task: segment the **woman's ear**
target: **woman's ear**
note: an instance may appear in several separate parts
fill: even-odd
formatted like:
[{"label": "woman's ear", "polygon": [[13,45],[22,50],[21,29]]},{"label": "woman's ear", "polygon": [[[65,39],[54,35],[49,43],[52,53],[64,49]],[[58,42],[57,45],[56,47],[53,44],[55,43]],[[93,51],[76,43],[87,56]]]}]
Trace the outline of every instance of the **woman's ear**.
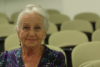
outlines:
[{"label": "woman's ear", "polygon": [[45,31],[44,39],[45,41],[46,35],[47,33]]},{"label": "woman's ear", "polygon": [[46,36],[48,29],[45,31],[44,38],[45,40]]},{"label": "woman's ear", "polygon": [[19,40],[20,38],[19,31],[17,27],[16,26],[16,30]]}]

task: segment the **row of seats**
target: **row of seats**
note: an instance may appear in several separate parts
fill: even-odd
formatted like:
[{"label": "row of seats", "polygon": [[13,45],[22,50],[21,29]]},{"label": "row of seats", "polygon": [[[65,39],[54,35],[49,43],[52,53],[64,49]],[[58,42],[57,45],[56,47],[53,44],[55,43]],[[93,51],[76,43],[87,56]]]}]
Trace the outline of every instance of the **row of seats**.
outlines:
[{"label": "row of seats", "polygon": [[[61,26],[61,31],[65,31],[68,30],[66,31],[71,30],[75,30],[80,31],[86,34],[88,38],[89,41],[93,40],[91,41],[96,40],[100,40],[100,38],[97,36],[99,36],[99,32],[100,30],[99,29],[93,32],[93,30],[91,24],[87,23],[83,22],[85,23],[77,22],[66,22],[68,23],[63,23]],[[15,25],[9,24],[4,24],[0,25],[0,30],[1,34],[0,32],[0,37],[6,37],[11,34],[16,33],[15,30]],[[54,36],[51,34],[56,33],[54,34],[58,33],[58,31],[56,25],[52,23],[50,23],[50,28],[48,29],[47,36],[45,40],[46,42],[44,43],[49,44],[48,41],[48,40],[51,35]],[[80,20],[76,20],[74,21],[78,21]],[[68,38],[67,35],[66,38]],[[85,24],[86,24],[86,25],[85,26]],[[59,30],[59,32],[60,32],[60,31]],[[71,33],[71,32],[70,31],[70,33]],[[74,33],[74,32],[73,31],[73,33]],[[62,36],[62,35],[61,34],[61,36]],[[78,36],[79,36],[79,35],[78,34]],[[95,37],[96,37],[96,38],[95,39]]]},{"label": "row of seats", "polygon": [[[99,50],[100,45],[100,41],[96,41],[90,42],[87,41],[89,40],[85,41],[81,43],[77,44],[79,45],[74,45],[75,46],[77,46],[72,50],[71,54],[72,60],[71,58],[72,62],[72,67],[79,67],[80,65],[80,67],[84,66],[83,63],[87,63],[86,62],[100,59],[99,55],[100,55],[99,53],[100,49]],[[19,44],[19,40],[17,34],[13,34],[9,36],[8,36],[5,41],[4,46],[5,50],[9,50],[7,51],[11,50],[16,49],[20,47]],[[63,50],[58,47],[62,47],[61,46],[56,47],[58,46],[53,44],[48,44],[50,45],[47,45],[47,47],[51,48],[51,49],[63,52],[65,56],[66,60],[67,61],[65,61],[68,66],[69,62],[67,59],[69,58],[68,55],[67,53],[66,55],[66,50],[63,51]],[[68,46],[73,46],[73,45],[70,45],[70,42]],[[56,39],[56,40],[53,41],[58,41],[58,42],[60,41]],[[62,37],[63,39],[66,37]],[[67,47],[65,45],[63,47]],[[74,38],[73,35],[72,37]],[[13,43],[12,41],[13,39]]]},{"label": "row of seats", "polygon": [[[17,19],[20,12],[21,11],[17,11],[17,12],[12,13],[11,18],[11,20],[9,20],[6,14],[1,12],[0,13],[0,18],[3,18],[8,21],[13,22],[14,22],[14,25],[16,23],[16,19]],[[61,14],[59,11],[55,10],[49,10],[48,8],[47,13],[48,11],[49,15],[54,14]]]},{"label": "row of seats", "polygon": [[[70,20],[70,18],[66,15],[61,14],[59,11],[52,9],[48,9],[47,11],[50,17],[50,20],[51,22],[60,23],[64,21]],[[79,19],[86,20],[90,22],[95,22],[100,19],[99,15],[96,14],[91,12],[83,12],[85,13],[80,13],[75,15],[74,18],[75,19]],[[11,15],[11,22],[15,22],[13,21],[18,17],[19,11],[14,13]],[[0,17],[8,18],[7,17],[7,15],[3,13],[0,13]],[[55,19],[54,20],[54,18],[55,18]]]},{"label": "row of seats", "polygon": [[[74,18],[75,19],[80,19],[87,20],[91,22],[94,22],[98,20],[99,19],[99,15],[95,14],[97,13],[87,12],[83,12],[85,13],[80,13],[75,15]],[[52,9],[47,9],[47,13],[50,15],[57,14],[61,14],[58,10]],[[17,17],[19,13],[19,11],[14,13],[11,15],[11,17],[12,19]],[[7,15],[3,13],[0,13],[0,14],[2,17],[6,17],[7,19]]]},{"label": "row of seats", "polygon": [[[91,41],[92,38],[91,37],[92,36],[93,32],[95,32],[96,30],[95,31],[93,31],[93,28],[92,26],[91,23],[89,23],[88,21],[85,21],[85,20],[73,20],[73,21],[66,21],[66,22],[62,23],[62,25],[61,25],[61,30],[60,31],[64,31],[64,30],[78,30],[78,31],[84,32],[88,36],[89,41]],[[46,44],[48,44],[48,38],[49,38],[50,34],[56,33],[55,32],[58,32],[56,25],[52,23],[50,25],[51,25],[50,28],[48,29],[48,32],[47,32],[47,38],[46,39],[47,41],[46,41],[47,43]],[[100,29],[100,28],[99,28],[100,26],[99,26],[100,24],[99,24],[100,22],[98,23],[98,25],[96,26],[97,30]],[[98,26],[98,27],[97,27]]]},{"label": "row of seats", "polygon": [[[79,30],[81,30],[86,31],[91,33],[92,31],[93,33],[93,28],[91,23],[89,21],[83,20],[68,20],[70,21],[66,21],[60,24],[61,26],[60,25],[60,30],[62,30],[66,29],[64,30],[69,29],[74,29],[79,28]],[[4,18],[0,18],[0,25],[3,24],[9,24],[9,23],[6,18],[6,21]],[[98,30],[96,29],[100,29],[100,20],[98,20],[95,25],[95,29]],[[52,24],[56,24],[57,23],[51,22]],[[87,31],[86,29],[87,27]],[[55,18],[54,17],[54,19],[55,19]],[[17,19],[16,20],[17,22]],[[54,28],[54,25],[53,26]]]},{"label": "row of seats", "polygon": [[[59,13],[60,14],[54,13],[56,14],[52,13],[54,14],[50,14],[50,19],[49,17],[50,21],[51,22],[57,25],[58,30],[62,29],[61,25],[64,23],[66,24],[67,22],[67,24],[71,22],[75,22],[76,24],[79,23],[79,22],[82,23],[83,22],[83,24],[86,24],[86,21],[88,26],[90,23],[91,22],[93,29],[94,30],[100,28],[100,25],[99,27],[100,23],[100,19],[96,19],[95,17],[97,15],[92,14],[88,13],[90,14],[87,13],[86,18],[88,14],[90,16],[92,17],[89,18],[88,19],[88,20],[83,18],[83,19],[79,17],[79,20],[77,16],[76,17],[74,20],[70,20],[70,18],[66,15],[61,14]],[[8,24],[9,22],[7,17],[2,16],[2,13],[0,16],[0,24]],[[16,24],[19,12],[17,12],[13,14],[12,17],[11,21],[9,21],[14,23],[12,24]],[[94,15],[93,18],[91,15]],[[94,17],[95,19],[93,19]],[[80,19],[81,21],[79,21]],[[78,14],[78,16],[79,16],[79,15]],[[90,19],[91,18],[91,21]],[[82,21],[82,20],[83,20],[84,21]],[[76,23],[76,22],[77,22],[78,23]],[[95,23],[94,24],[94,22],[95,22]],[[96,25],[95,26],[95,24],[96,24]],[[87,26],[86,25],[86,27],[87,27]]]}]

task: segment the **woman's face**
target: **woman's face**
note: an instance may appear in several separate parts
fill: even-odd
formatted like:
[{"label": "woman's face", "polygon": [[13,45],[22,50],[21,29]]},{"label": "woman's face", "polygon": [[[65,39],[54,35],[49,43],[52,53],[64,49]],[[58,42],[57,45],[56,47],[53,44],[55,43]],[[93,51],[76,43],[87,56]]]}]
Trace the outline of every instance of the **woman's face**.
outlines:
[{"label": "woman's face", "polygon": [[44,18],[42,16],[35,12],[31,12],[31,13],[26,14],[22,16],[21,21],[20,29],[18,33],[19,38],[21,41],[24,47],[25,46],[30,47],[40,45],[43,39],[45,39],[46,35],[44,24]]}]

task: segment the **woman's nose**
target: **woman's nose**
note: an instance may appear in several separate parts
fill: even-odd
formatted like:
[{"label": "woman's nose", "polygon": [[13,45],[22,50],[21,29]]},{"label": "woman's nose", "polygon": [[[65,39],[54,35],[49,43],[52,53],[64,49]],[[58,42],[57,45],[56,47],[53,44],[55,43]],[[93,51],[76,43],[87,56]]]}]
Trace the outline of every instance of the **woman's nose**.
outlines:
[{"label": "woman's nose", "polygon": [[35,36],[35,31],[34,30],[30,30],[29,35],[31,36]]}]

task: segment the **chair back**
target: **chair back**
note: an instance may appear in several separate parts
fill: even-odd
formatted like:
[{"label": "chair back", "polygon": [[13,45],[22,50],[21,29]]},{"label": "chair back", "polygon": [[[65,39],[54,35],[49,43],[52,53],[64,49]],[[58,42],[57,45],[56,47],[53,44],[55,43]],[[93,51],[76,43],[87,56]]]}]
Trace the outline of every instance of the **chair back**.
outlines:
[{"label": "chair back", "polygon": [[75,15],[74,19],[77,19],[86,20],[90,22],[97,22],[95,21],[99,20],[99,16],[97,14],[88,12],[83,12],[85,13],[80,13],[76,15]]},{"label": "chair back", "polygon": [[84,63],[79,66],[80,67],[100,67],[100,60],[92,60],[94,61],[89,61]]},{"label": "chair back", "polygon": [[59,14],[61,13],[57,10],[53,9],[50,9],[46,10],[49,15],[54,14]]},{"label": "chair back", "polygon": [[57,27],[54,23],[50,23],[50,26],[47,32],[47,34],[52,34],[58,31]]},{"label": "chair back", "polygon": [[71,19],[66,15],[58,14],[54,14],[49,16],[51,17],[49,19],[51,20],[49,21],[55,24],[61,24],[65,21],[67,21]]},{"label": "chair back", "polygon": [[7,19],[8,18],[6,14],[5,13],[1,13],[0,11],[0,17]]},{"label": "chair back", "polygon": [[95,26],[96,31],[97,30],[100,29],[100,18],[96,23]]},{"label": "chair back", "polygon": [[7,24],[4,24],[0,25],[0,37],[6,37],[14,33],[16,33],[14,29],[15,27],[15,25]]},{"label": "chair back", "polygon": [[81,43],[88,42],[88,37],[86,36],[87,35],[79,31],[73,30],[66,30],[68,31],[63,31],[57,32],[53,34],[49,37],[49,44],[54,44],[55,46],[59,46],[58,45],[67,43],[68,44],[75,43],[77,45]]},{"label": "chair back", "polygon": [[100,29],[96,30],[92,33],[92,41],[100,41]]},{"label": "chair back", "polygon": [[18,18],[19,12],[20,11],[13,13],[11,16],[11,21],[13,22]]},{"label": "chair back", "polygon": [[9,24],[9,22],[7,18],[1,17],[0,18],[0,25],[3,24]]},{"label": "chair back", "polygon": [[13,49],[17,47],[20,47],[19,43],[20,45],[19,39],[17,33],[13,34],[12,34],[8,36],[5,40],[4,45],[4,50],[7,50],[8,51]]},{"label": "chair back", "polygon": [[93,32],[93,28],[91,23],[89,21],[83,20],[75,20],[71,21],[67,21],[63,23],[62,22],[61,29],[62,30],[78,30],[79,31],[92,33]]},{"label": "chair back", "polygon": [[74,67],[78,67],[83,63],[94,60],[96,60],[100,59],[100,42],[85,42],[87,43],[83,43],[78,45],[73,49],[72,54],[72,66]]}]

